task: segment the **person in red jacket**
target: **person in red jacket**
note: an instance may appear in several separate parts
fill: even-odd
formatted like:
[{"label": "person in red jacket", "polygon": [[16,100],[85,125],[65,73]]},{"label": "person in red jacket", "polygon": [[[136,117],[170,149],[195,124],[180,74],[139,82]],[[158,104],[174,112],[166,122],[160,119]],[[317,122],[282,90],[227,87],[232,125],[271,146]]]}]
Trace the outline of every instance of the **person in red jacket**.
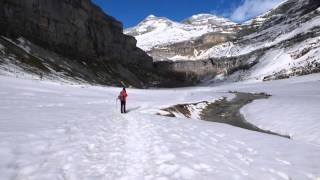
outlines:
[{"label": "person in red jacket", "polygon": [[121,103],[121,113],[126,113],[126,99],[128,95],[125,88],[123,88],[123,89],[120,93],[119,97],[118,98],[120,99]]}]

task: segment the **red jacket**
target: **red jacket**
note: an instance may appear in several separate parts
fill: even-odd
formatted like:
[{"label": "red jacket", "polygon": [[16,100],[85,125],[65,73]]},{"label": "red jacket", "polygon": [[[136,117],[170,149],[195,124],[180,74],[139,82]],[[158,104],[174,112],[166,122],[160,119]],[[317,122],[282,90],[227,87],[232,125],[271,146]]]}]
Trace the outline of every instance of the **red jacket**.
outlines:
[{"label": "red jacket", "polygon": [[122,90],[120,94],[120,100],[122,101],[126,101],[127,96],[128,96],[125,90]]}]

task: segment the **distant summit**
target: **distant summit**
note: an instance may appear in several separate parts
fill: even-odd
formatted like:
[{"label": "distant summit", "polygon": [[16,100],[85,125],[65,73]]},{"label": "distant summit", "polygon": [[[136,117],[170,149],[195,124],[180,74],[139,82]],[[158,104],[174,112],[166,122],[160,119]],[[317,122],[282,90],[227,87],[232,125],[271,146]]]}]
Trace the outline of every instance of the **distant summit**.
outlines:
[{"label": "distant summit", "polygon": [[149,19],[156,18],[156,16],[152,14],[146,17],[148,18],[145,19]]},{"label": "distant summit", "polygon": [[182,21],[182,23],[186,24],[197,25],[197,26],[202,25],[208,25],[208,24],[216,26],[224,26],[233,25],[237,24],[233,22],[228,19],[211,14],[196,14],[198,15],[194,15]]},{"label": "distant summit", "polygon": [[228,32],[227,28],[237,24],[225,18],[219,17],[212,14],[197,14],[199,15],[194,15],[180,22],[173,21],[165,17],[157,17],[151,14],[136,26],[125,30],[124,33],[128,35],[135,36],[137,40],[137,45],[144,50],[147,51],[160,44],[170,44],[190,40],[193,38],[212,32]]}]

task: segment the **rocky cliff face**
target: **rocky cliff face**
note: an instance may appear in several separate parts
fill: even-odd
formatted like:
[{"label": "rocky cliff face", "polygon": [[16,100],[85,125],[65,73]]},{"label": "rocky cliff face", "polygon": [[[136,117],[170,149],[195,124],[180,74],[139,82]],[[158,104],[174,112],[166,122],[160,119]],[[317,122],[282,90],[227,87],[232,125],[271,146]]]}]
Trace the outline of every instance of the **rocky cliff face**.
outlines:
[{"label": "rocky cliff face", "polygon": [[[121,23],[110,16],[104,14],[102,10],[96,6],[89,0],[0,0],[0,35],[13,40],[20,38],[27,40],[31,43],[48,51],[55,53],[60,56],[66,61],[77,63],[84,76],[91,76],[92,81],[107,84],[116,84],[121,80],[127,81],[130,84],[137,86],[142,86],[154,80],[145,78],[145,75],[153,72],[152,65],[152,58],[140,49],[136,47],[136,40],[132,37],[123,34],[123,28]],[[45,64],[49,64],[47,56],[52,57],[48,53],[38,52],[33,48],[28,54],[36,57]],[[83,69],[87,69],[85,73]]]}]

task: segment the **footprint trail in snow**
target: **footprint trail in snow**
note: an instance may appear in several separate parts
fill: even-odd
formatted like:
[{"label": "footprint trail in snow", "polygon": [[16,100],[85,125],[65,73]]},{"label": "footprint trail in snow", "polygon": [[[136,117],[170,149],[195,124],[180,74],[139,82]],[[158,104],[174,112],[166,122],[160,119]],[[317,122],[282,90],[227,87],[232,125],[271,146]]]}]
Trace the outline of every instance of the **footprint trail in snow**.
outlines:
[{"label": "footprint trail in snow", "polygon": [[[152,110],[161,106],[166,106],[187,97],[199,101],[205,96],[220,98],[225,95],[203,89],[195,91],[191,89],[182,90],[178,92],[174,90],[167,90],[147,91],[155,98],[151,101],[147,98],[143,99],[145,91],[131,91],[131,101],[138,104],[130,104],[131,107],[139,107],[127,114],[120,114],[115,107],[115,102],[101,99],[113,99],[113,94],[118,94],[118,89],[93,87],[86,89],[75,87],[50,84],[37,84],[33,82],[13,80],[7,81],[2,79],[1,88],[3,94],[0,112],[0,168],[1,180],[58,180],[62,179],[75,180],[87,179],[110,180],[119,179],[124,180],[209,179],[257,179],[313,179],[319,177],[320,146],[250,131],[223,124],[179,118],[172,118],[154,115]],[[173,100],[165,100],[163,96],[172,96]]]}]

